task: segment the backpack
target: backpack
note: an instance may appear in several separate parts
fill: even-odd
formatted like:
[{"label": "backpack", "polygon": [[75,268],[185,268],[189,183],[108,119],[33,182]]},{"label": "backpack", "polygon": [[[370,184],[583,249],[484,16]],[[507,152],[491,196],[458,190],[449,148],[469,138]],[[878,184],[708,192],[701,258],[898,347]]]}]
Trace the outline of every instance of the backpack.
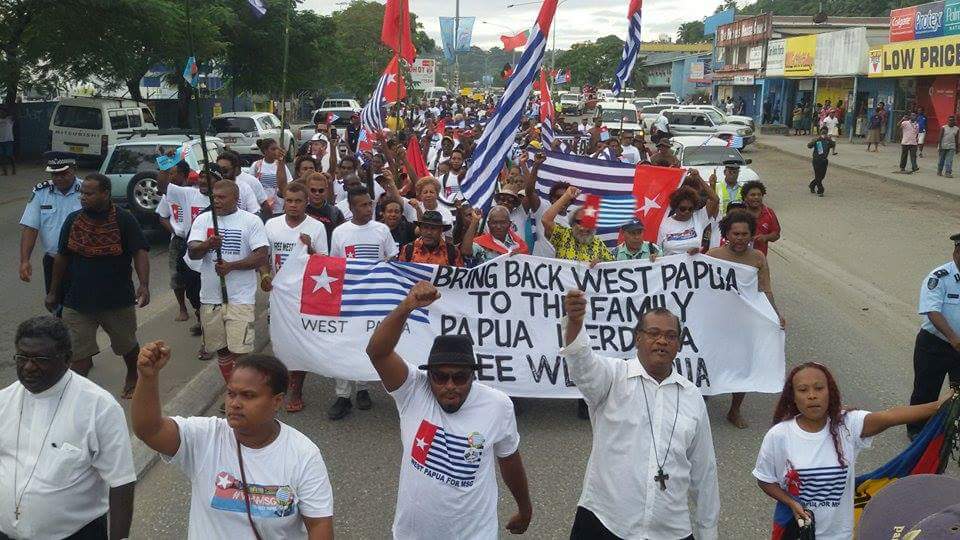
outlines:
[{"label": "backpack", "polygon": [[[445,242],[447,254],[447,264],[450,266],[455,266],[456,264],[457,255],[456,248],[449,242]],[[414,243],[410,242],[403,246],[403,261],[409,261],[412,259],[414,248]]]}]

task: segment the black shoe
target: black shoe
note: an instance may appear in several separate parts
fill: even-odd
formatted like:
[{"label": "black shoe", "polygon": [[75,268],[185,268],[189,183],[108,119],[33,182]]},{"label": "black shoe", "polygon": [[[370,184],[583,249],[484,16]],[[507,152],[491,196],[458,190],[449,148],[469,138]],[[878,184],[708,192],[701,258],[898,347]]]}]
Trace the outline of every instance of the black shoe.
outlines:
[{"label": "black shoe", "polygon": [[814,194],[815,192],[815,188],[813,184],[811,184],[808,186],[811,194]]},{"label": "black shoe", "polygon": [[584,399],[579,399],[577,407],[577,417],[582,420],[589,420],[589,415],[588,408],[586,403]]},{"label": "black shoe", "polygon": [[371,399],[367,390],[362,390],[357,392],[356,396],[357,402],[357,408],[360,410],[370,410],[372,407],[372,403]]},{"label": "black shoe", "polygon": [[352,401],[348,398],[338,397],[329,409],[327,415],[329,419],[334,421],[342,419],[349,413],[352,408]]}]

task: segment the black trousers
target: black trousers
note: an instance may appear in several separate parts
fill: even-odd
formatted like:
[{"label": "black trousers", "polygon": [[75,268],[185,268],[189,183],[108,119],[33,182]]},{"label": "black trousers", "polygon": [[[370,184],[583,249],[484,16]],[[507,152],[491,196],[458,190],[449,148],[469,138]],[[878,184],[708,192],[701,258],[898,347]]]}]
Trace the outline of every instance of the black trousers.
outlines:
[{"label": "black trousers", "polygon": [[[49,254],[44,254],[42,262],[44,278],[45,292],[49,293],[51,284],[54,261],[54,257]],[[68,276],[64,276],[61,285],[61,298],[65,298],[69,285],[69,281]],[[58,319],[62,314],[62,303],[54,314]]]},{"label": "black trousers", "polygon": [[917,145],[901,145],[900,171],[904,171],[906,167],[908,153],[911,161],[911,170],[918,170],[917,161]]},{"label": "black trousers", "polygon": [[814,179],[809,185],[810,188],[820,194],[824,193],[823,181],[825,177],[829,161],[825,160],[816,159],[812,160],[812,164],[814,172]]},{"label": "black trousers", "polygon": [[[945,376],[949,375],[950,384],[960,384],[960,352],[956,351],[950,344],[931,333],[925,330],[920,330],[916,338],[913,361],[914,369],[914,383],[910,403],[912,405],[927,403],[938,400]],[[912,436],[922,430],[924,423],[907,425],[908,433]]]},{"label": "black trousers", "polygon": [[[570,536],[570,540],[622,540],[606,528],[593,512],[585,508],[578,506]],[[679,540],[695,540],[692,534],[687,537]]]},{"label": "black trousers", "polygon": [[[75,533],[65,538],[64,540],[108,540],[109,525],[107,515],[109,514],[104,514],[89,523]],[[9,537],[0,532],[0,540],[11,540]]]}]

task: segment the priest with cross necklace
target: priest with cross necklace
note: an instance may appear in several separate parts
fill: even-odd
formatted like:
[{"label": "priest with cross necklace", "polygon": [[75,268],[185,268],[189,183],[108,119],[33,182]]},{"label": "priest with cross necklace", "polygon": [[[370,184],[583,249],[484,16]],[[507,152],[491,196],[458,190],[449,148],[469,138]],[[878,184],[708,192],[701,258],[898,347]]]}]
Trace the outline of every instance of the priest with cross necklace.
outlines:
[{"label": "priest with cross necklace", "polygon": [[[565,296],[564,349],[560,352],[565,356],[571,378],[580,390],[587,404],[594,435],[582,492],[574,520],[571,539],[628,538],[715,540],[718,536],[719,496],[716,462],[710,425],[704,401],[697,387],[674,370],[674,361],[679,351],[683,325],[676,315],[662,307],[645,312],[634,329],[637,357],[626,360],[603,356],[594,351],[584,326],[588,303],[584,291],[570,290]],[[687,501],[692,495],[697,509],[692,514]]]}]

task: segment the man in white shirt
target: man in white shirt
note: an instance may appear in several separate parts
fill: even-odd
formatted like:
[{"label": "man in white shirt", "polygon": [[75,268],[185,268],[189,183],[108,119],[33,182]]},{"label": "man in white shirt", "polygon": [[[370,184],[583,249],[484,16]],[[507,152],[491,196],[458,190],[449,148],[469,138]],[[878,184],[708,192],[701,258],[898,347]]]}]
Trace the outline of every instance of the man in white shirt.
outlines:
[{"label": "man in white shirt", "polygon": [[589,136],[590,127],[589,124],[589,120],[586,116],[578,126],[578,132],[581,137]]},{"label": "man in white shirt", "polygon": [[0,107],[0,163],[0,167],[2,167],[2,175],[7,176],[7,162],[12,168],[12,174],[16,176],[16,165],[14,155],[14,120],[6,109]]},{"label": "man in white shirt", "polygon": [[[346,198],[352,215],[349,221],[334,229],[331,240],[330,256],[347,258],[385,260],[394,258],[398,252],[398,248],[389,229],[384,223],[373,220],[373,201],[365,188],[354,188],[349,191]],[[357,409],[368,410],[373,406],[365,382],[336,379],[335,391],[337,398],[328,411],[328,419],[337,420],[344,418],[352,408],[351,397],[355,388],[357,396]]]},{"label": "man in white shirt", "polygon": [[[239,355],[253,352],[255,338],[254,329],[255,298],[257,282],[256,269],[267,263],[269,244],[262,221],[257,216],[237,207],[239,188],[237,184],[228,180],[218,180],[214,186],[213,209],[217,217],[218,234],[214,234],[212,212],[204,212],[195,219],[188,239],[187,256],[201,275],[201,321],[206,351],[216,350],[220,370],[226,382],[229,378],[235,360]],[[225,287],[227,295],[226,303],[222,292]]]},{"label": "man in white shirt", "polygon": [[[570,375],[587,402],[594,437],[583,488],[570,538],[574,540],[612,537],[631,538],[716,540],[718,536],[719,496],[716,462],[709,419],[702,396],[694,385],[675,371],[673,362],[679,350],[682,330],[679,318],[665,308],[656,308],[645,313],[635,327],[637,358],[628,360],[600,356],[593,351],[583,324],[587,309],[587,298],[581,290],[571,290],[565,297],[566,312],[563,349]],[[688,498],[694,499],[697,508],[691,525]]]},{"label": "man in white shirt", "polygon": [[394,351],[410,314],[431,304],[439,297],[438,289],[426,282],[418,282],[407,296],[376,328],[366,350],[386,389],[395,400],[398,409],[403,450],[393,534],[395,539],[418,538],[462,538],[490,540],[499,538],[500,528],[497,521],[498,493],[494,460],[519,509],[508,521],[505,528],[514,535],[525,532],[532,516],[527,480],[519,449],[519,438],[512,402],[503,392],[482,384],[473,383],[478,366],[470,337],[466,335],[445,335],[436,337],[425,364],[415,369]]},{"label": "man in white shirt", "polygon": [[653,133],[651,137],[652,142],[656,144],[661,138],[670,138],[669,122],[666,116],[661,112],[654,121],[653,126]]},{"label": "man in white shirt", "polygon": [[[286,259],[302,244],[307,246],[308,253],[326,255],[328,251],[327,234],[324,224],[305,214],[308,197],[307,188],[301,183],[292,183],[287,186],[284,196],[284,204],[285,214],[271,219],[264,225],[269,242],[270,254],[268,262],[261,270],[260,288],[266,292],[272,291],[272,279],[281,268]],[[292,413],[301,411],[304,406],[302,392],[306,371],[290,371],[289,396],[285,409]]]},{"label": "man in white shirt", "polygon": [[[227,150],[218,156],[216,163],[224,179],[235,181],[239,186],[243,186],[238,204],[240,208],[252,213],[260,212],[261,216],[270,216],[272,212],[267,204],[268,196],[261,182],[254,176],[242,170],[239,154],[231,150]],[[246,193],[250,192],[252,196]]]},{"label": "man in white shirt", "polygon": [[14,357],[18,381],[0,391],[0,496],[0,538],[33,538],[127,538],[131,526],[136,478],[128,430],[123,410],[108,391],[68,369],[72,348],[68,329],[61,320],[51,316],[38,316],[22,322],[16,330]]},{"label": "man in white shirt", "polygon": [[621,160],[634,165],[638,163],[643,159],[640,151],[634,144],[634,136],[633,132],[625,131],[620,134],[621,152]]}]

